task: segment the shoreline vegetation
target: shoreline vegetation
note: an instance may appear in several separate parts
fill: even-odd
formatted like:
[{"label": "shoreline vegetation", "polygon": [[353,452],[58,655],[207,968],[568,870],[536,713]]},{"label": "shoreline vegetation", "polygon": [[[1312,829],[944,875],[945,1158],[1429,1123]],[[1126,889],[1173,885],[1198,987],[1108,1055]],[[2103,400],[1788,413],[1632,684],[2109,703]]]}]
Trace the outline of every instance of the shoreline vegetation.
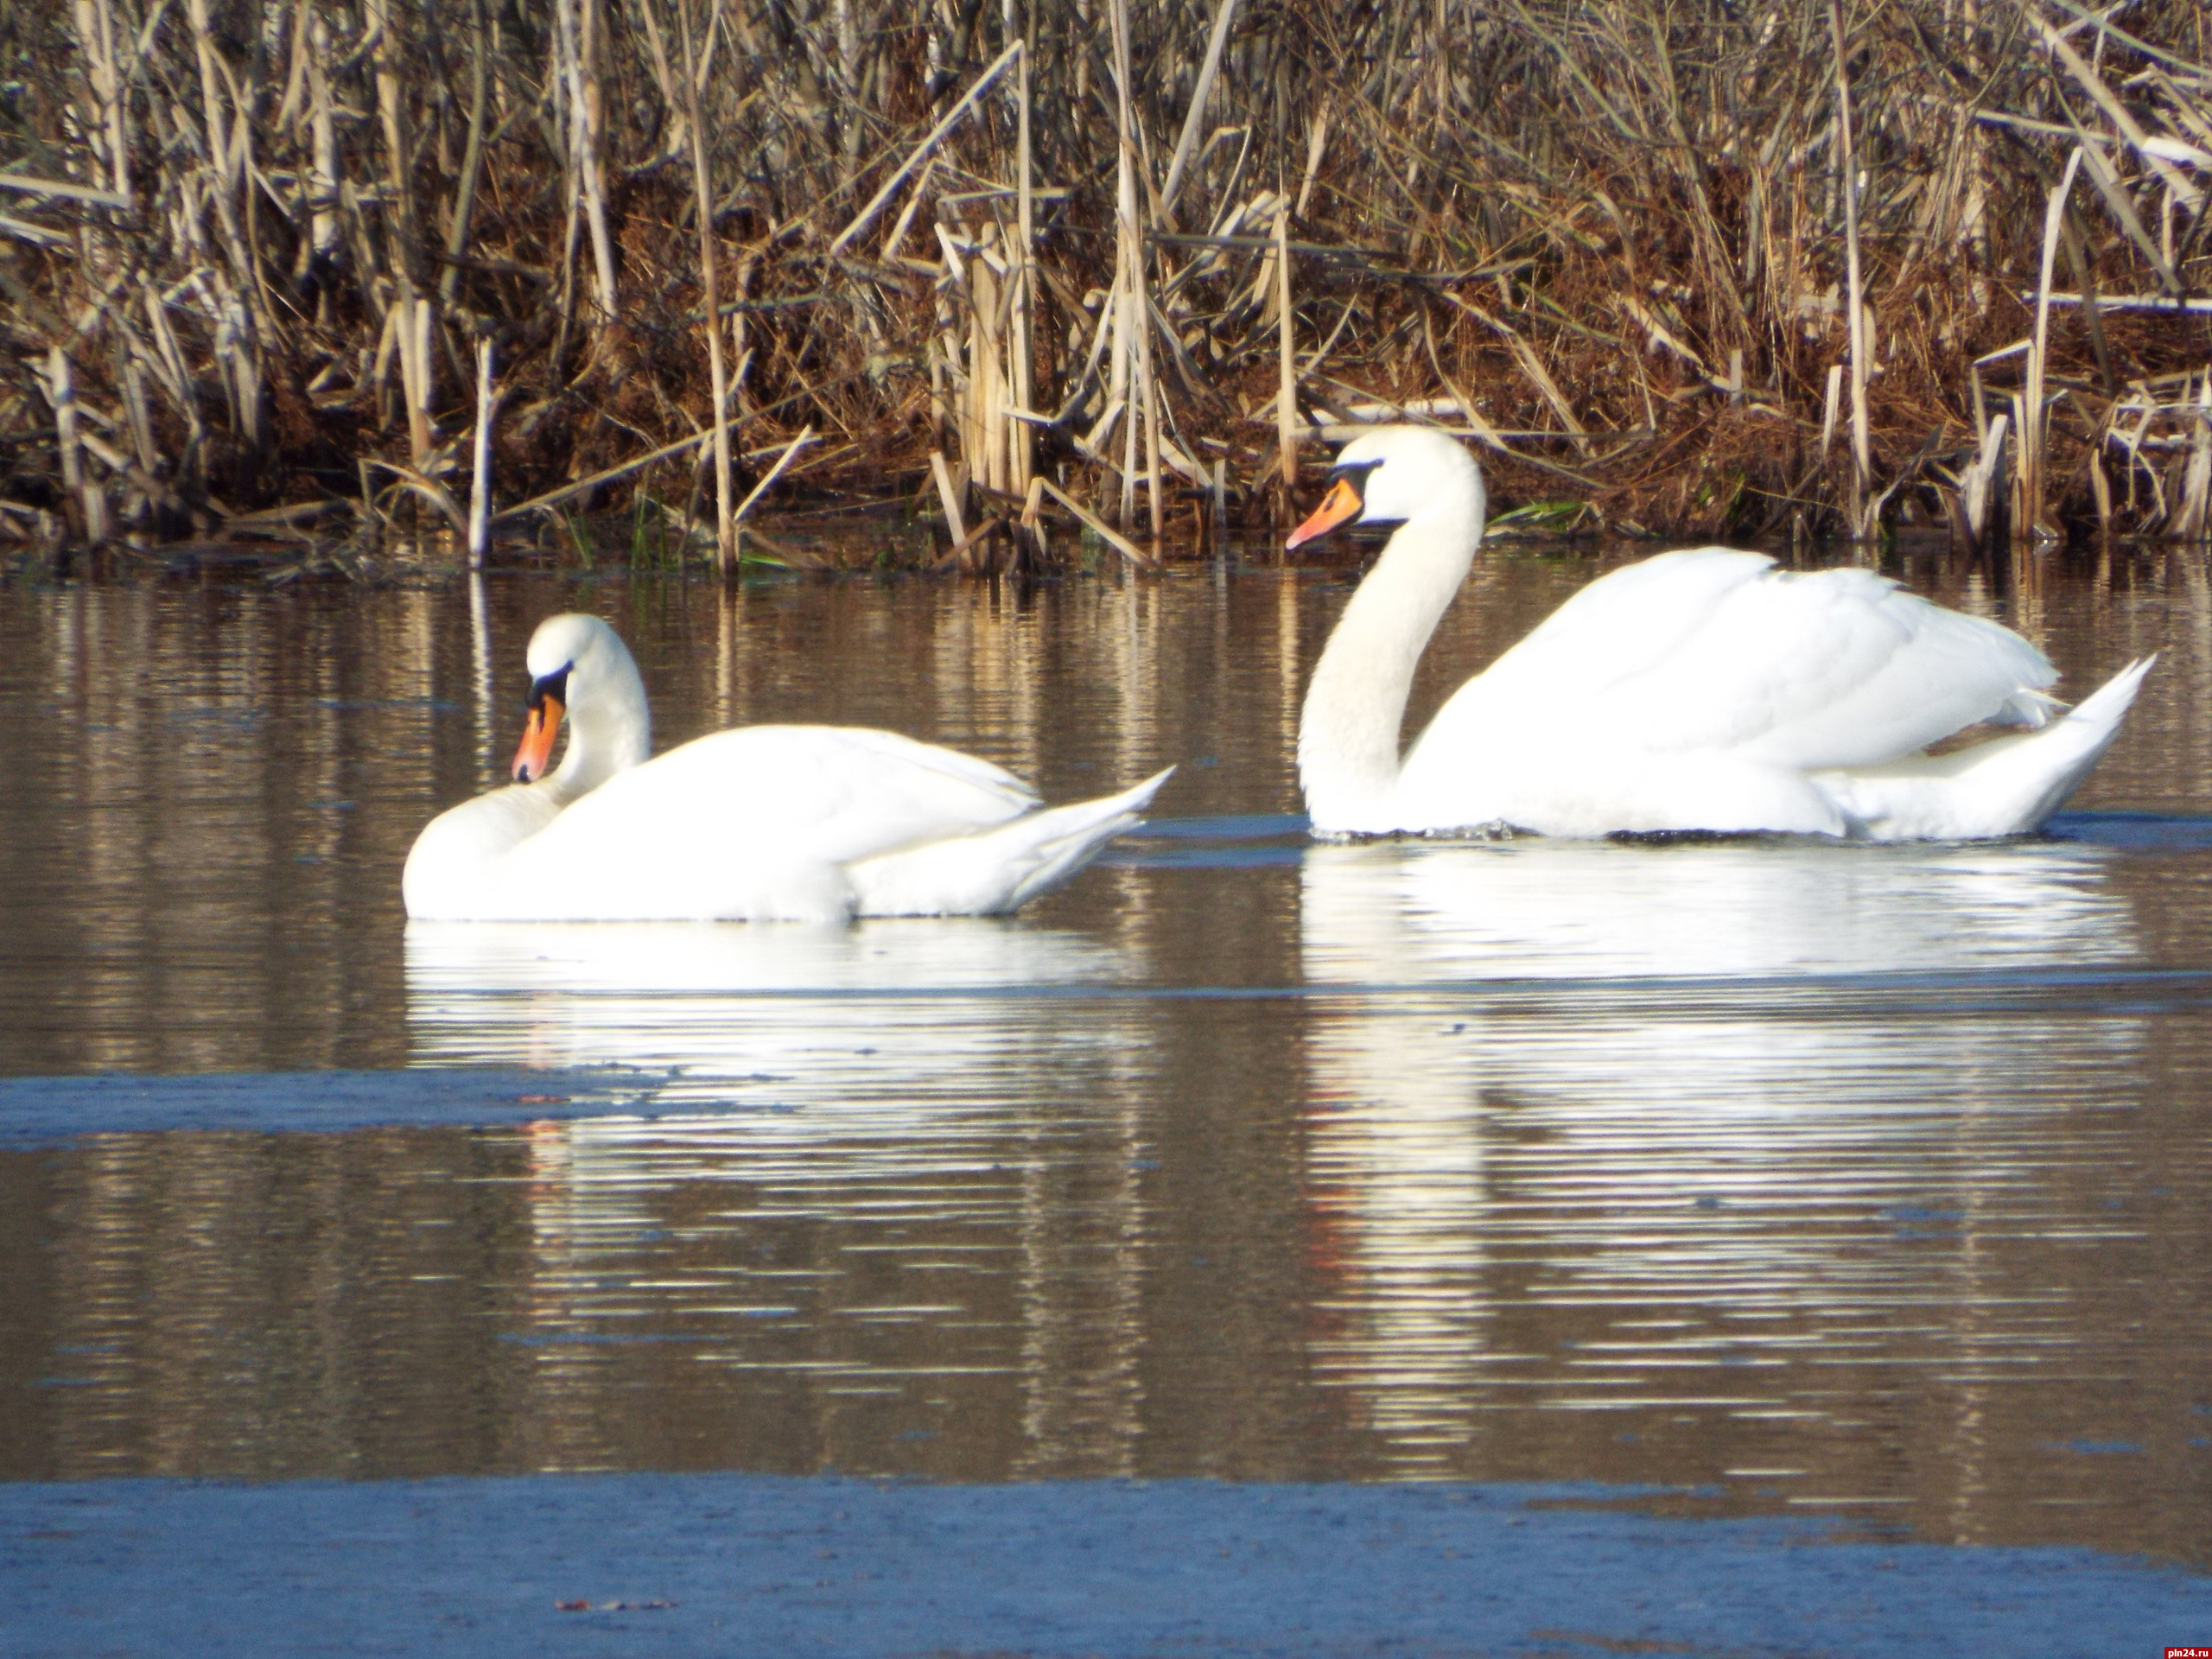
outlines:
[{"label": "shoreline vegetation", "polygon": [[659,559],[788,562],[749,517],[770,499],[904,499],[936,523],[916,565],[983,572],[1065,567],[1081,542],[1135,566],[1278,523],[1335,441],[1371,420],[1432,421],[1475,444],[1506,517],[1529,528],[1805,540],[1934,527],[1969,552],[2097,532],[2202,539],[2212,525],[2212,20],[2196,0],[1902,0],[1753,5],[1662,0],[0,0],[0,558],[64,563],[84,550],[266,544],[301,567],[359,570],[435,537],[474,562],[518,534],[557,545],[588,516],[624,512]]}]

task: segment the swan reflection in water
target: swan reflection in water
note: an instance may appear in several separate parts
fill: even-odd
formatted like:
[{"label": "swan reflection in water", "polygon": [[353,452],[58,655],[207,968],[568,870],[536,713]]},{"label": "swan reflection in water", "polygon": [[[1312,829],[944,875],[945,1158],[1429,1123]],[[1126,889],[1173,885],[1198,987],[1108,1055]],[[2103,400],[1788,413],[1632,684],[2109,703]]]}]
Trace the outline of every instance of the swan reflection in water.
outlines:
[{"label": "swan reflection in water", "polygon": [[[813,1100],[838,1100],[856,1083],[899,1074],[925,1084],[929,1072],[997,1059],[995,1046],[1036,1026],[1039,1015],[1020,992],[1117,981],[1127,975],[1122,953],[1083,936],[988,918],[919,918],[850,925],[629,924],[410,924],[405,941],[409,1023],[416,1056],[422,1063],[626,1066],[680,1072],[675,1099],[741,1103],[770,1084],[781,1101],[795,1088]],[[874,1005],[889,997],[903,1016],[881,1023]]]},{"label": "swan reflection in water", "polygon": [[587,1119],[560,1126],[571,1158],[649,1149],[658,1160],[686,1141],[766,1159],[789,1151],[814,1168],[858,1176],[874,1147],[909,1174],[940,1151],[951,1156],[986,1124],[1001,1130],[1008,1109],[1121,1060],[1128,1034],[1066,988],[1112,983],[1127,975],[1122,954],[1083,936],[988,919],[943,918],[830,927],[652,925],[410,925],[406,938],[409,1023],[416,1063],[632,1069],[650,1081],[650,1119]]},{"label": "swan reflection in water", "polygon": [[[1888,847],[1730,842],[1662,845],[1522,841],[1491,843],[1375,842],[1311,847],[1302,865],[1300,939],[1306,982],[1319,993],[1306,1033],[1307,1171],[1327,1312],[1316,1361],[1405,1464],[1466,1466],[1484,1407],[1616,1408],[1666,1396],[1753,1415],[1805,1408],[1758,1368],[1789,1362],[1826,1339],[1878,1347],[1934,1258],[1885,1248],[1900,1204],[1958,1226],[2052,1203],[2034,1176],[2066,1109],[2131,1094],[2144,1032],[2134,1014],[2064,1011],[2066,976],[2140,959],[2134,923],[2098,851],[2048,844]],[[1967,998],[1995,986],[2030,1001],[2023,1018]]]},{"label": "swan reflection in water", "polygon": [[[1136,1301],[1134,1103],[1147,1086],[1147,1046],[1120,999],[1084,995],[1135,977],[1128,953],[1084,936],[989,918],[916,919],[850,925],[410,925],[405,949],[410,1033],[416,1064],[634,1069],[647,1095],[642,1115],[540,1122],[527,1132],[532,1236],[529,1311],[544,1421],[569,1426],[555,1458],[578,1465],[611,1454],[594,1437],[602,1413],[582,1405],[605,1390],[606,1343],[645,1329],[698,1345],[697,1357],[741,1370],[798,1372],[829,1394],[887,1395],[946,1386],[936,1372],[1004,1369],[1006,1350],[951,1338],[900,1359],[899,1325],[973,1326],[994,1306],[1019,1324],[1017,1371],[1030,1447],[1076,1472],[1114,1472],[1133,1436]],[[1115,1172],[1103,1206],[1058,1214],[1050,1166],[1077,1155]]]}]

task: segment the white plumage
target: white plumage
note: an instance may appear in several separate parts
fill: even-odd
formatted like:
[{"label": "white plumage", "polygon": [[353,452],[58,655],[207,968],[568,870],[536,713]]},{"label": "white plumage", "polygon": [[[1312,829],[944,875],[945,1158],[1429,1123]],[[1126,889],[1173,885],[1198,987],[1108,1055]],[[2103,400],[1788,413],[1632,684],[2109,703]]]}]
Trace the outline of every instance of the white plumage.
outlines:
[{"label": "white plumage", "polygon": [[[2077,787],[2114,737],[2150,661],[2133,663],[2083,704],[2054,720],[2053,667],[2032,644],[1996,623],[1941,608],[1864,569],[1784,573],[1763,556],[1712,547],[1661,554],[1592,583],[1453,696],[1400,764],[1397,736],[1415,661],[1464,578],[1481,536],[1484,501],[1479,472],[1463,445],[1421,428],[1384,428],[1354,441],[1338,458],[1343,481],[1292,544],[1351,519],[1402,522],[1349,605],[1316,670],[1300,722],[1300,769],[1315,830],[1324,835],[1439,832],[1501,824],[1560,836],[1657,831],[1798,832],[1872,839],[1974,839],[2035,829]],[[1983,721],[2031,728],[1930,758],[1928,746]]]},{"label": "white plumage", "polygon": [[411,849],[402,885],[412,919],[502,921],[840,920],[856,916],[986,914],[1008,912],[1067,879],[1137,818],[1167,772],[1116,796],[1048,810],[1020,779],[984,760],[880,730],[812,726],[756,726],[714,733],[650,760],[650,720],[643,684],[620,638],[598,619],[572,613],[550,619],[535,632],[528,655],[537,710],[517,769],[526,779],[543,764],[564,704],[572,723],[569,749],[558,770],[463,803],[431,821]]}]

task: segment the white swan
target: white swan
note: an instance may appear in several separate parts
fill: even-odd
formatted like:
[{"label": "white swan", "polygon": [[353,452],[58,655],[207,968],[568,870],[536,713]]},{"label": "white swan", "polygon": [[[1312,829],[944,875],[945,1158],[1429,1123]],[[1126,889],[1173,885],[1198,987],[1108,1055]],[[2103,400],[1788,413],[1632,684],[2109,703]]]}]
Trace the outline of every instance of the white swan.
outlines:
[{"label": "white swan", "polygon": [[[534,632],[526,658],[533,683],[512,785],[464,803],[434,818],[413,844],[402,881],[410,918],[445,921],[839,921],[859,916],[992,914],[1009,912],[1071,876],[1109,840],[1134,824],[1169,772],[1117,795],[1046,810],[1021,781],[987,761],[886,732],[853,728],[765,725],[715,732],[652,760],[646,692],[628,649],[604,621],[573,613],[548,619]],[[544,773],[564,711],[572,730],[562,766]]]},{"label": "white swan", "polygon": [[[1567,837],[1663,831],[1794,832],[1878,840],[1981,838],[2031,831],[2068,798],[2113,741],[2152,658],[2133,663],[2062,719],[2044,690],[2056,676],[2040,650],[1999,624],[1942,609],[1862,569],[1788,574],[1762,556],[1712,547],[1663,553],[1595,581],[1452,696],[1400,764],[1399,729],[1418,657],[1468,572],[1484,524],[1484,483],[1466,448],[1434,430],[1393,426],[1360,435],[1338,454],[1333,488],[1287,543],[1294,548],[1345,522],[1400,522],[1382,555],[1348,603],[1315,670],[1300,722],[1299,771],[1314,831],[1325,836],[1441,832],[1498,825]],[[1926,747],[1980,721],[2037,728],[1930,756]]]}]

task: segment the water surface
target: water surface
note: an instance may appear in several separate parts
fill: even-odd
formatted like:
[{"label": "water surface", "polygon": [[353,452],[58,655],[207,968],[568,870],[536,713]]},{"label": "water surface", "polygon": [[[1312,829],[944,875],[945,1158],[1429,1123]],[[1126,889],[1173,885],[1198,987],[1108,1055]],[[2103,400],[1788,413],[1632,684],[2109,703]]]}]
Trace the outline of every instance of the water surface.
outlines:
[{"label": "water surface", "polygon": [[[1661,1509],[1837,1516],[1938,1541],[2077,1543],[2212,1560],[2212,586],[2200,550],[1986,567],[1905,559],[1892,575],[2034,634],[2080,694],[2136,654],[2164,652],[2121,742],[2049,838],[1980,847],[1864,848],[1796,842],[1306,844],[1291,758],[1302,683],[1355,572],[1248,564],[1020,591],[951,582],[510,578],[374,591],[183,585],[0,590],[0,1477],[423,1475],[584,1469],[903,1474],[975,1481],[1071,1476],[1599,1481],[1649,1485]],[[1017,919],[807,928],[406,928],[397,874],[421,823],[497,777],[518,736],[528,631],[558,607],[605,613],[638,651],[664,744],[735,721],[798,718],[882,725],[987,754],[1065,799],[1180,765],[1147,831]],[[1611,559],[1503,551],[1483,562],[1423,668],[1414,718]]]}]

